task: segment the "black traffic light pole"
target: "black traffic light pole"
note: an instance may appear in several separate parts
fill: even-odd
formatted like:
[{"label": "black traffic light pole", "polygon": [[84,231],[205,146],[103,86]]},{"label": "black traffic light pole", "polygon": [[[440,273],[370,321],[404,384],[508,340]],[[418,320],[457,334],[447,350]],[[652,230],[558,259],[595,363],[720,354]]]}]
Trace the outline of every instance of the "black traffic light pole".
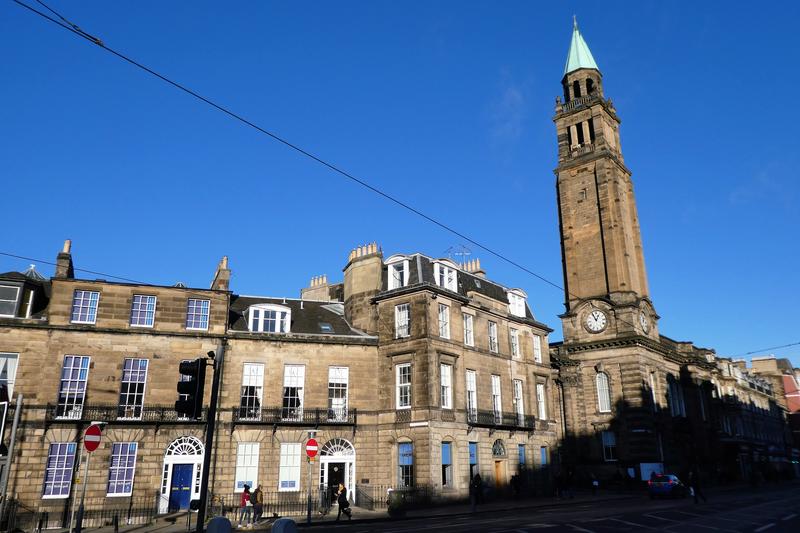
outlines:
[{"label": "black traffic light pole", "polygon": [[196,533],[203,533],[207,505],[209,476],[210,466],[215,429],[216,413],[222,365],[226,343],[226,339],[223,339],[216,353],[216,357],[212,357],[213,352],[208,352],[213,362],[205,364],[210,364],[214,370],[214,374],[212,382],[212,388],[206,428],[206,434],[199,503],[196,528]]}]

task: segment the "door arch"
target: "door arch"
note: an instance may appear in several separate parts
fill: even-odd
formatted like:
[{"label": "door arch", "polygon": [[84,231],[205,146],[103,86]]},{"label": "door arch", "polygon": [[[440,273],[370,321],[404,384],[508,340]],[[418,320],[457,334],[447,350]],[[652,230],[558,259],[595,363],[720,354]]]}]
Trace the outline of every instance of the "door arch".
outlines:
[{"label": "door arch", "polygon": [[341,479],[344,483],[348,491],[348,500],[356,504],[356,452],[354,446],[349,441],[339,438],[334,438],[327,441],[320,449],[320,489],[331,491],[331,485],[340,474],[337,468],[342,468]]},{"label": "door arch", "polygon": [[204,451],[204,446],[200,440],[192,436],[181,436],[170,443],[166,448],[164,458],[159,503],[159,513],[163,514],[169,512],[171,507],[181,509],[186,506],[188,508],[185,497],[174,494],[175,490],[182,490],[188,479],[189,489],[189,500],[199,499]]}]

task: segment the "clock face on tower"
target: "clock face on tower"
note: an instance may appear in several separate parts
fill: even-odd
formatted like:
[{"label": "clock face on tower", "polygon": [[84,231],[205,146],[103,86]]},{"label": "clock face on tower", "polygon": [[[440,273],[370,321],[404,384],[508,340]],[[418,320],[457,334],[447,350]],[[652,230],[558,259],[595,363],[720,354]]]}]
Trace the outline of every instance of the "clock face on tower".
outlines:
[{"label": "clock face on tower", "polygon": [[597,333],[602,331],[606,328],[608,321],[606,315],[602,311],[598,309],[594,309],[587,315],[585,323],[586,327],[589,331],[593,333]]},{"label": "clock face on tower", "polygon": [[639,318],[640,324],[644,333],[648,333],[649,329],[649,322],[647,317],[645,313],[644,312],[640,312]]}]

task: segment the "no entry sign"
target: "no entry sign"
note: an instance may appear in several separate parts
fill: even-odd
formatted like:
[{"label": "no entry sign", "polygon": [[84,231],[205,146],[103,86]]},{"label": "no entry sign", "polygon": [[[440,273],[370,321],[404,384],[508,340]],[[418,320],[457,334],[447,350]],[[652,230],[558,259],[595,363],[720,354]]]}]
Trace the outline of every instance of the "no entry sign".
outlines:
[{"label": "no entry sign", "polygon": [[92,425],[87,428],[84,437],[84,444],[85,448],[88,452],[92,452],[97,449],[100,443],[101,439],[101,428],[97,425]]},{"label": "no entry sign", "polygon": [[307,441],[306,446],[306,453],[309,458],[313,458],[317,455],[318,449],[318,442],[312,438]]}]

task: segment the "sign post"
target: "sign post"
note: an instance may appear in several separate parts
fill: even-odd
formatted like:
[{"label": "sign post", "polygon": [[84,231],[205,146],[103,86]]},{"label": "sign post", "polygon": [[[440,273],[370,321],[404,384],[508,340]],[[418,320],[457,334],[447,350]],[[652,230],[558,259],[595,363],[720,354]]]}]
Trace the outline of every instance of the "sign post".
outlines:
[{"label": "sign post", "polygon": [[92,452],[97,449],[101,441],[101,428],[99,424],[95,423],[87,428],[84,435],[84,447],[87,453],[80,504],[76,515],[75,532],[82,533],[82,523],[84,512],[84,503],[87,485],[88,485],[89,461]]},{"label": "sign post", "polygon": [[307,524],[311,525],[312,503],[312,465],[318,450],[318,442],[314,439],[315,431],[308,430],[309,438],[306,444],[306,450],[308,466],[308,484],[307,513]]}]

